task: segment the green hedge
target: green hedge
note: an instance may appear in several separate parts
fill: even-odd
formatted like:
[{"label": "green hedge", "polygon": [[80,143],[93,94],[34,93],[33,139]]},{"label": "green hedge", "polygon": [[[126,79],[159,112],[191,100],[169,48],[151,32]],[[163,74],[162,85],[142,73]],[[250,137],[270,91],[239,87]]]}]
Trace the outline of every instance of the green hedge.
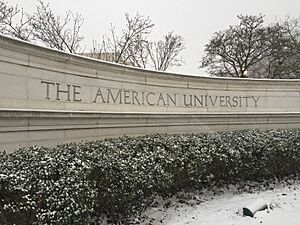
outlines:
[{"label": "green hedge", "polygon": [[103,215],[110,217],[113,221],[124,220],[141,212],[148,207],[157,195],[165,196],[175,193],[179,190],[195,188],[200,189],[206,185],[249,180],[259,181],[272,178],[282,178],[288,175],[297,175],[300,171],[300,128],[291,130],[274,130],[268,131],[256,130],[178,135],[153,135],[138,137],[130,137],[60,145],[54,148],[38,147],[23,148],[11,154],[0,154],[0,225],[21,224],[70,224],[77,225],[93,224]]}]

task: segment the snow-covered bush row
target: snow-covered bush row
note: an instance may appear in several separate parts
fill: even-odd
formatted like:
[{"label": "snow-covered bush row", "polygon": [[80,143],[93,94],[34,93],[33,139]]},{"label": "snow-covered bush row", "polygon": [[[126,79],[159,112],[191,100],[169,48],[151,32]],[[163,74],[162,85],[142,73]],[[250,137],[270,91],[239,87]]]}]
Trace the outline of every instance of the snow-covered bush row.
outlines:
[{"label": "snow-covered bush row", "polygon": [[88,152],[83,151],[73,144],[71,145],[59,146],[52,149],[41,147],[33,147],[21,149],[14,153],[0,156],[0,225],[18,224],[22,225],[29,224],[89,224],[87,220],[93,212],[96,195],[96,190],[86,176],[90,173],[91,165],[87,156]]},{"label": "snow-covered bush row", "polygon": [[70,224],[74,225],[97,224],[95,221],[105,215],[115,220],[125,219],[142,211],[151,204],[155,196],[160,195],[165,196],[183,189],[198,188],[215,183],[220,183],[247,180],[259,180],[275,177],[279,178],[300,172],[300,129],[280,130],[264,131],[258,130],[194,134],[176,135],[153,135],[138,137],[129,137],[60,145],[54,148],[37,147],[23,148],[11,154],[0,154],[0,224],[8,225],[13,224]]}]

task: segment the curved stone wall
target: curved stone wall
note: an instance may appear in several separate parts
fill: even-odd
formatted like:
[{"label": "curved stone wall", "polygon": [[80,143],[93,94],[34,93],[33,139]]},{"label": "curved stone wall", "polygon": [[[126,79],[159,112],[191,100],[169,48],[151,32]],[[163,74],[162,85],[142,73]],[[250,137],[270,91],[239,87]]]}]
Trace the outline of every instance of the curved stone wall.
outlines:
[{"label": "curved stone wall", "polygon": [[48,144],[85,139],[91,139],[129,135],[135,135],[158,132],[174,133],[253,128],[271,128],[300,127],[300,80],[266,80],[215,78],[181,75],[138,69],[90,59],[45,48],[2,36],[0,38],[0,150],[9,150],[21,146],[36,144]]}]

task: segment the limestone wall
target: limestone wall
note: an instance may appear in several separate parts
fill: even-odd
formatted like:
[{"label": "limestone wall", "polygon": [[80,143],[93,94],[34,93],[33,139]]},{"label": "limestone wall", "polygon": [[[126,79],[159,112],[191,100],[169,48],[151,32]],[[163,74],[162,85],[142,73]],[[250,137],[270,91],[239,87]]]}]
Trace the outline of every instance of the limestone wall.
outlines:
[{"label": "limestone wall", "polygon": [[253,128],[300,127],[300,80],[264,80],[215,78],[181,75],[144,70],[90,59],[37,46],[6,37],[0,36],[0,150],[11,150],[17,147],[35,144],[51,144],[75,140],[132,135],[160,132],[174,133]]}]

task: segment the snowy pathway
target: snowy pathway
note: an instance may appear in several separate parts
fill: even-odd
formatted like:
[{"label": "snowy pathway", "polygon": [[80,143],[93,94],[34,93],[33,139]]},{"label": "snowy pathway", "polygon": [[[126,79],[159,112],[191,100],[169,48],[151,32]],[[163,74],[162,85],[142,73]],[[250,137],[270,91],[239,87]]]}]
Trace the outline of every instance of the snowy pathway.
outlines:
[{"label": "snowy pathway", "polygon": [[[145,214],[148,218],[141,225],[147,225],[151,224],[156,225],[160,224],[165,225],[250,225],[254,224],[275,225],[300,225],[300,183],[287,185],[286,183],[280,185],[276,185],[273,190],[257,191],[253,193],[238,193],[234,186],[222,190],[222,194],[216,195],[211,191],[195,196],[193,200],[187,200],[187,204],[175,198],[163,201],[160,202],[157,207],[150,208]],[[255,213],[254,218],[242,216],[242,207],[243,207],[257,199],[258,198],[262,198],[268,205],[269,209]],[[171,206],[166,207],[166,204]]]}]

